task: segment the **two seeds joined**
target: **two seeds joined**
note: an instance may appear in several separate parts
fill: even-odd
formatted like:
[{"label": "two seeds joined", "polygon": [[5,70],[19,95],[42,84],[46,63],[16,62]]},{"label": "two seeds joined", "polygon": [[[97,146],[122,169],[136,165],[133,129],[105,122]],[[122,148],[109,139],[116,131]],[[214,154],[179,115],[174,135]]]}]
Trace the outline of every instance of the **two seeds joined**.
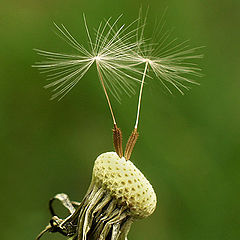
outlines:
[{"label": "two seeds joined", "polygon": [[[97,158],[94,165],[91,184],[82,202],[71,202],[65,194],[57,194],[54,199],[59,200],[69,210],[70,214],[66,219],[60,219],[55,213],[50,202],[50,207],[52,218],[49,225],[38,235],[37,240],[46,232],[58,232],[75,240],[126,240],[132,223],[136,219],[147,217],[152,214],[156,207],[156,195],[150,183],[129,159],[138,137],[138,126],[143,88],[146,78],[151,77],[148,72],[152,72],[155,77],[171,92],[167,84],[172,85],[183,94],[182,89],[190,89],[185,83],[196,83],[184,75],[191,75],[200,76],[199,71],[195,64],[188,62],[188,60],[200,58],[203,56],[194,53],[198,48],[189,48],[186,42],[178,44],[173,40],[166,44],[170,34],[164,33],[159,45],[149,43],[143,36],[146,20],[146,16],[141,24],[141,18],[126,27],[123,25],[115,30],[118,19],[110,25],[111,18],[108,19],[104,25],[100,24],[96,32],[96,38],[93,42],[84,16],[84,21],[90,46],[89,51],[74,38],[64,26],[56,26],[67,43],[77,51],[76,55],[56,53],[40,50],[36,52],[48,59],[44,62],[37,63],[35,66],[47,73],[48,77],[52,82],[46,87],[54,87],[53,98],[65,96],[83,77],[95,62],[99,79],[104,91],[111,114],[114,126],[113,133],[113,141],[116,152],[110,152],[102,154]],[[122,147],[122,134],[117,124],[109,96],[108,91],[119,101],[122,90],[128,94],[134,92],[133,82],[140,82],[138,102],[135,126],[128,140],[124,154]],[[130,29],[137,22],[138,28]],[[139,67],[145,65],[142,72]]]}]

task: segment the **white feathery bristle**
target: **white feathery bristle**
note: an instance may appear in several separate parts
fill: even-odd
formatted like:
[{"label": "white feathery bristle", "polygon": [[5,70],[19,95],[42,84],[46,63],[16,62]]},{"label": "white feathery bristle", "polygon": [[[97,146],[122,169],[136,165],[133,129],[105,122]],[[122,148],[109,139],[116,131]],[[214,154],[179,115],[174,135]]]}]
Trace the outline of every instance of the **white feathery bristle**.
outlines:
[{"label": "white feathery bristle", "polygon": [[202,47],[191,48],[188,44],[188,41],[178,42],[177,38],[171,40],[171,31],[166,31],[165,28],[164,14],[158,26],[156,27],[155,32],[151,38],[144,38],[144,30],[146,25],[147,15],[143,18],[141,10],[140,8],[139,17],[139,23],[142,27],[136,34],[137,49],[134,58],[133,56],[133,61],[135,65],[147,64],[149,73],[153,72],[156,77],[166,88],[171,94],[172,92],[170,85],[174,86],[181,94],[184,94],[184,90],[189,90],[190,88],[189,84],[198,84],[196,81],[191,79],[191,76],[202,76],[200,67],[199,69],[196,64],[191,61],[196,59],[203,58],[203,54],[198,54],[198,50]]},{"label": "white feathery bristle", "polygon": [[65,54],[35,49],[38,54],[46,58],[46,60],[35,64],[34,66],[47,75],[47,80],[51,81],[51,83],[47,84],[45,88],[53,87],[53,94],[52,98],[62,98],[80,81],[94,63],[98,64],[98,68],[101,72],[102,79],[106,87],[119,102],[123,91],[129,95],[135,93],[134,83],[140,81],[134,76],[137,70],[128,64],[129,60],[131,57],[131,53],[137,44],[130,41],[135,35],[136,29],[128,30],[132,27],[133,23],[128,26],[123,25],[117,29],[116,25],[121,17],[117,18],[112,24],[110,17],[104,24],[100,23],[98,29],[95,33],[95,37],[94,42],[88,28],[85,16],[84,17],[84,22],[89,43],[90,48],[88,49],[77,41],[64,25],[55,25],[59,33],[59,36],[65,40],[76,52],[75,54]]}]

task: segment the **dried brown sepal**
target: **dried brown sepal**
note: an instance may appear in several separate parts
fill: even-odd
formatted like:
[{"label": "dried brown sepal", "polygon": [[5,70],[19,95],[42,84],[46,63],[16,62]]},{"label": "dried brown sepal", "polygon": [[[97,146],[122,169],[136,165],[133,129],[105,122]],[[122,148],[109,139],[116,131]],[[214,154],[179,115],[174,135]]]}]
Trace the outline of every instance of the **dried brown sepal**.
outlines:
[{"label": "dried brown sepal", "polygon": [[128,140],[128,142],[127,142],[125,151],[124,156],[126,160],[129,160],[131,156],[131,154],[138,138],[139,134],[140,133],[138,133],[136,128],[134,128],[134,129]]},{"label": "dried brown sepal", "polygon": [[122,139],[122,133],[120,129],[121,128],[118,128],[116,124],[114,124],[113,135],[113,141],[114,147],[116,152],[120,158],[123,157]]},{"label": "dried brown sepal", "polygon": [[35,240],[39,240],[45,233],[50,231],[52,228],[51,224],[48,224],[44,230],[37,236]]},{"label": "dried brown sepal", "polygon": [[69,197],[65,194],[63,193],[62,193],[55,195],[49,202],[49,209],[52,216],[50,222],[45,228],[37,237],[35,240],[39,240],[45,233],[50,232],[55,233],[53,232],[58,232],[65,236],[69,236],[74,235],[76,231],[75,227],[70,224],[69,223],[67,227],[63,226],[62,226],[66,220],[59,218],[54,210],[53,206],[53,202],[57,200],[68,210],[71,216],[73,216],[76,211],[75,207],[73,206],[80,206],[80,203],[76,202],[70,201]]}]

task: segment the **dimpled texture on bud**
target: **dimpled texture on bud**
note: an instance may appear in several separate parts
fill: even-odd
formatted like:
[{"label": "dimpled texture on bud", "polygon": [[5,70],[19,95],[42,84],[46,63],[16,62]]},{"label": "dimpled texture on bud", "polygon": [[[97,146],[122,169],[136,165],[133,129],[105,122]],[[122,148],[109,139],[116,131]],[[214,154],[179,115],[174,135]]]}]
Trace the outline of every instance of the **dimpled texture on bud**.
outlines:
[{"label": "dimpled texture on bud", "polygon": [[109,152],[101,154],[96,160],[93,170],[93,179],[92,181],[103,186],[109,193],[109,194],[119,202],[119,204],[125,204],[128,206],[133,217],[138,218],[144,218],[152,214],[156,207],[156,201],[157,203],[156,195],[150,183],[136,166],[129,160],[127,161],[124,157],[120,158],[115,152]]}]

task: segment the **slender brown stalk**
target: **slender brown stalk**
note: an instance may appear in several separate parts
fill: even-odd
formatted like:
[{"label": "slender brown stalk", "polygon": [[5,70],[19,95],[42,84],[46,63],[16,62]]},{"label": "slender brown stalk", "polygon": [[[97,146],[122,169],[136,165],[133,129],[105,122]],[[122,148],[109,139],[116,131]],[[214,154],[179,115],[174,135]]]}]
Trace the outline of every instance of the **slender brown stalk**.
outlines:
[{"label": "slender brown stalk", "polygon": [[100,68],[98,62],[96,61],[97,70],[99,75],[100,81],[102,85],[104,91],[108,104],[111,114],[113,120],[113,124],[116,125],[116,122],[113,111],[109,97],[104,83],[101,71],[100,72]]},{"label": "slender brown stalk", "polygon": [[100,81],[102,85],[104,91],[108,104],[111,114],[113,121],[114,126],[113,133],[113,142],[116,153],[118,154],[120,158],[123,156],[122,141],[122,133],[120,129],[120,128],[117,127],[116,119],[115,118],[111,104],[110,99],[107,92],[100,69],[98,62],[96,61],[97,70],[99,75]]}]

